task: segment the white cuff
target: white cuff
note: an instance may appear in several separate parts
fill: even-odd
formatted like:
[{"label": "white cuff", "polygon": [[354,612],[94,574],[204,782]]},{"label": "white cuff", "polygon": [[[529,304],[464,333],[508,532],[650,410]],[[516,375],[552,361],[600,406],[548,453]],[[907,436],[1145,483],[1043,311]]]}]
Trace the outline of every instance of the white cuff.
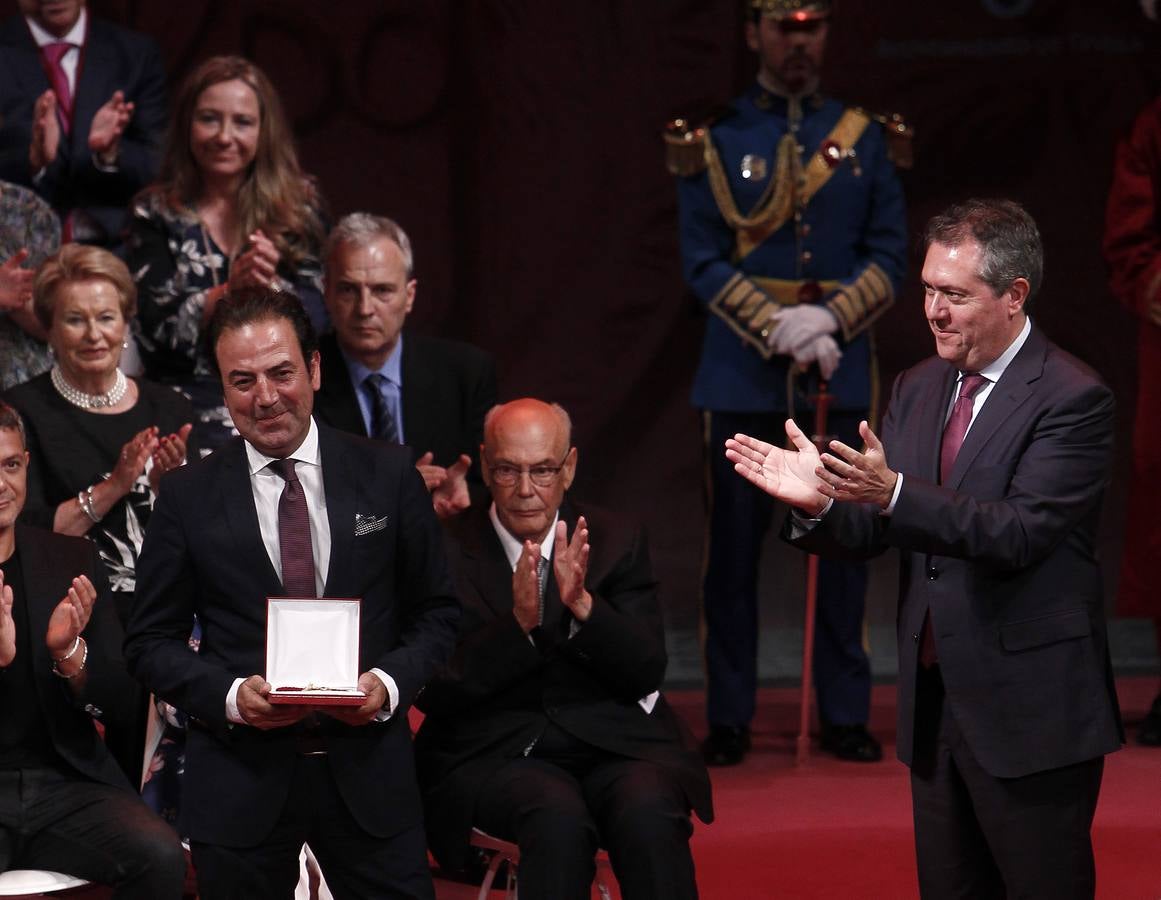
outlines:
[{"label": "white cuff", "polygon": [[896,483],[891,500],[887,507],[882,510],[880,514],[884,516],[889,516],[892,514],[900,495],[903,483],[903,474],[898,472]]},{"label": "white cuff", "polygon": [[237,697],[239,689],[245,680],[242,678],[236,678],[227,694],[226,701],[226,717],[228,721],[237,724],[246,724],[239,711],[237,703]]},{"label": "white cuff", "polygon": [[381,722],[386,721],[393,715],[399,704],[399,691],[396,683],[392,677],[379,668],[373,668],[369,670],[383,683],[388,695],[387,703],[374,718],[374,721]]}]

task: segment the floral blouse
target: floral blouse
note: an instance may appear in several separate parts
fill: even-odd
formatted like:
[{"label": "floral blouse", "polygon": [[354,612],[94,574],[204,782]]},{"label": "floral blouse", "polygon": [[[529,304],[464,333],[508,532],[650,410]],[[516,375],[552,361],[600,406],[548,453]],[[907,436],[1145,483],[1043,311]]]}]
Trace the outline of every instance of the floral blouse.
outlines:
[{"label": "floral blouse", "polygon": [[[30,189],[0,181],[0,262],[6,261],[23,247],[31,252],[23,267],[31,269],[37,267],[48,257],[55,253],[60,246],[61,230],[59,219],[47,203]],[[0,311],[0,391],[28,381],[51,367],[51,359],[47,345],[29,335],[4,312]]]},{"label": "floral blouse", "polygon": [[[229,280],[230,257],[218,247],[191,209],[171,209],[159,190],[150,190],[138,197],[133,206],[127,242],[127,262],[138,288],[138,340],[149,378],[179,386],[191,397],[197,416],[195,427],[203,451],[215,449],[235,432],[223,401],[220,382],[212,367],[210,353],[202,335],[202,321],[206,291]],[[319,248],[313,248],[297,268],[279,265],[280,286],[299,297],[319,333],[330,329],[323,299],[323,274]]]}]

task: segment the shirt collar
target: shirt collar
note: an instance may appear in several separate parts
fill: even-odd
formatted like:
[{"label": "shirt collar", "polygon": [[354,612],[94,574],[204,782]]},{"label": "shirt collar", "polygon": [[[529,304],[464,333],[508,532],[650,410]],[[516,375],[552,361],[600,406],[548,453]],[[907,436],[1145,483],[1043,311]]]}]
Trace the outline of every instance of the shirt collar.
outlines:
[{"label": "shirt collar", "polygon": [[343,353],[343,357],[353,384],[357,386],[361,385],[368,376],[376,372],[382,375],[398,389],[402,389],[402,374],[401,365],[404,337],[401,332],[391,353],[380,368],[376,370],[371,370],[356,360]]},{"label": "shirt collar", "polygon": [[[315,466],[321,466],[321,459],[317,426],[312,416],[307,435],[297,449],[289,454],[289,458]],[[249,468],[249,473],[251,477],[268,466],[277,458],[267,456],[255,448],[248,440],[244,442]]]},{"label": "shirt collar", "polygon": [[[489,517],[511,567],[514,572],[523,550],[523,542],[510,533],[500,521],[496,509],[495,501],[489,508]],[[559,510],[558,510],[549,529],[546,537],[540,544],[541,558],[551,559],[554,546],[556,524],[559,519]]]},{"label": "shirt collar", "polygon": [[62,42],[71,44],[77,47],[84,46],[87,21],[87,8],[82,7],[76,23],[63,37],[58,38],[48,32],[31,18],[26,17],[26,21],[37,46],[41,48],[49,44]]},{"label": "shirt collar", "polygon": [[1031,318],[1026,315],[1024,325],[1020,332],[1007,348],[998,358],[988,365],[979,370],[979,374],[987,378],[989,382],[996,383],[1022,347],[1030,334],[1031,324]]}]

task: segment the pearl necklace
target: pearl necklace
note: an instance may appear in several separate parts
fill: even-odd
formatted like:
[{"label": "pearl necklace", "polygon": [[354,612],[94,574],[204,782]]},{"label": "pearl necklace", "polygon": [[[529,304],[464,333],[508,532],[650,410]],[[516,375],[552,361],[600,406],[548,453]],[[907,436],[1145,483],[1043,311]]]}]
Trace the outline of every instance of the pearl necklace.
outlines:
[{"label": "pearl necklace", "polygon": [[51,370],[50,375],[52,383],[57,392],[68,402],[78,407],[85,409],[106,408],[116,406],[124,397],[128,388],[128,382],[123,372],[117,367],[115,381],[113,387],[107,392],[99,394],[90,394],[82,392],[68,383],[61,372],[59,366],[54,365]]}]

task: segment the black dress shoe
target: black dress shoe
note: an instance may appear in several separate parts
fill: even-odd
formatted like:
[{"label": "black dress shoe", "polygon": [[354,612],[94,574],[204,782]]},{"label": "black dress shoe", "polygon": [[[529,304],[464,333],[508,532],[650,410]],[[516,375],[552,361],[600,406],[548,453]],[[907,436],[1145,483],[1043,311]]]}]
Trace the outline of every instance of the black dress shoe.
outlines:
[{"label": "black dress shoe", "polygon": [[876,762],[882,759],[882,749],[879,743],[862,724],[850,725],[829,725],[823,724],[820,746],[825,751],[831,753],[841,760],[861,762]]},{"label": "black dress shoe", "polygon": [[711,726],[710,732],[701,745],[701,750],[705,763],[710,766],[730,766],[740,764],[751,747],[750,733],[748,727],[720,726]]},{"label": "black dress shoe", "polygon": [[1154,747],[1161,746],[1161,694],[1153,702],[1150,710],[1142,721],[1137,733],[1137,742],[1142,745]]}]

